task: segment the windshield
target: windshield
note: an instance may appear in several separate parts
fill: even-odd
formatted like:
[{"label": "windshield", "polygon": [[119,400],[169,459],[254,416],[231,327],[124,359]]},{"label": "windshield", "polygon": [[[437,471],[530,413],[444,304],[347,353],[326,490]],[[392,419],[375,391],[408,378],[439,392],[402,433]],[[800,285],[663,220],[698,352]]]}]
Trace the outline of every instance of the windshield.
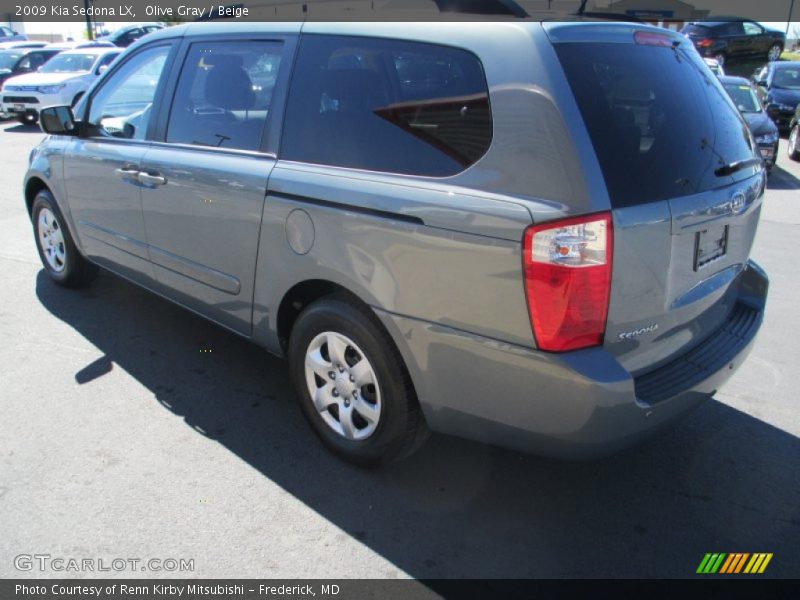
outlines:
[{"label": "windshield", "polygon": [[12,69],[13,67],[22,55],[21,53],[0,52],[0,69]]},{"label": "windshield", "polygon": [[56,56],[49,61],[42,67],[41,72],[48,73],[85,72],[90,71],[97,58],[97,54],[61,54]]},{"label": "windshield", "polygon": [[752,88],[746,84],[725,84],[724,86],[729,95],[741,113],[757,113],[762,112],[761,105]]},{"label": "windshield", "polygon": [[754,158],[747,125],[732,105],[718,79],[709,72],[699,55],[693,50],[626,43],[598,43],[556,43],[556,50],[583,117],[602,171],[612,204],[616,208],[675,198],[710,190],[724,184],[715,173],[721,166]]},{"label": "windshield", "polygon": [[796,90],[800,90],[800,67],[793,68],[786,68],[776,69],[773,79],[773,87]]}]

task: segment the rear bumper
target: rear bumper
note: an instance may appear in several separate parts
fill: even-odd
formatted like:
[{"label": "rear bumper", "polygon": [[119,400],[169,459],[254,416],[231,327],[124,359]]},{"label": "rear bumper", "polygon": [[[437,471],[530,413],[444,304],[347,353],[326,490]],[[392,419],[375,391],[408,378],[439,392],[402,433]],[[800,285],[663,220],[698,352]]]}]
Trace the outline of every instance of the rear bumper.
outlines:
[{"label": "rear bumper", "polygon": [[723,326],[698,347],[656,371],[636,380],[602,347],[561,354],[550,354],[523,348],[430,323],[376,311],[396,341],[410,371],[428,424],[432,430],[519,450],[560,458],[589,459],[610,455],[671,422],[710,397],[728,380],[750,352],[762,321],[768,286],[766,274],[752,262],[742,275],[738,307]]}]

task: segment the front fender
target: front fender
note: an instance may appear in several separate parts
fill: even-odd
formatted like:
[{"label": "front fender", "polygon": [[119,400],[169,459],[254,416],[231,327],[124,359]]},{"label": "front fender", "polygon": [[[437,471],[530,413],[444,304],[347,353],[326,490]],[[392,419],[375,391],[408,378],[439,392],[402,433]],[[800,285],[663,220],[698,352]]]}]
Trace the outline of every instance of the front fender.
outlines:
[{"label": "front fender", "polygon": [[[70,231],[74,233],[76,229],[69,206],[63,174],[63,165],[64,149],[70,141],[69,137],[53,136],[48,136],[32,151],[29,165],[23,180],[23,195],[29,214],[33,199],[28,197],[29,186],[34,182],[39,181],[49,189],[66,221]],[[79,244],[78,236],[73,235],[74,243]],[[79,251],[84,251],[78,244]]]}]

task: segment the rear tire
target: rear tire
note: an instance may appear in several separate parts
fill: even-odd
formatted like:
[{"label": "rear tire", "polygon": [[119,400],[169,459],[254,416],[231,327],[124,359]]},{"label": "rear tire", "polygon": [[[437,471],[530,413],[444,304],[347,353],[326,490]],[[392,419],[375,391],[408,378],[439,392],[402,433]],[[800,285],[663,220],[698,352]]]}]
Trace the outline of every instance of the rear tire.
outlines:
[{"label": "rear tire", "polygon": [[43,265],[50,278],[58,285],[72,288],[85,286],[97,277],[98,267],[86,260],[79,252],[67,227],[66,222],[49,190],[42,190],[35,197],[32,208],[32,221],[36,246]]},{"label": "rear tire", "polygon": [[18,122],[23,125],[35,125],[38,121],[38,117],[31,115],[21,115],[16,117]]},{"label": "rear tire", "polygon": [[309,305],[298,318],[291,332],[288,353],[291,376],[303,413],[324,444],[337,455],[357,465],[373,467],[390,463],[410,455],[427,439],[428,431],[407,370],[394,343],[373,313],[367,308],[354,305],[346,297],[337,295],[321,299]]},{"label": "rear tire", "polygon": [[789,136],[788,145],[788,154],[789,158],[795,161],[800,161],[800,124],[796,124],[792,129]]}]

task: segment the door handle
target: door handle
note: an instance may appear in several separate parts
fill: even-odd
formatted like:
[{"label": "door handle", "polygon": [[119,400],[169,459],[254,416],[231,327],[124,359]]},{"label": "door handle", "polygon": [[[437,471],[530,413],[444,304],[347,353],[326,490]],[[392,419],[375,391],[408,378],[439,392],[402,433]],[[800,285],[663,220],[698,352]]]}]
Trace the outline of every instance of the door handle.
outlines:
[{"label": "door handle", "polygon": [[139,172],[137,177],[141,183],[159,186],[163,186],[167,183],[167,179],[161,175],[155,174],[151,174],[144,172]]},{"label": "door handle", "polygon": [[124,167],[115,169],[116,175],[123,179],[130,178],[134,178],[138,176],[140,172],[135,168]]}]

